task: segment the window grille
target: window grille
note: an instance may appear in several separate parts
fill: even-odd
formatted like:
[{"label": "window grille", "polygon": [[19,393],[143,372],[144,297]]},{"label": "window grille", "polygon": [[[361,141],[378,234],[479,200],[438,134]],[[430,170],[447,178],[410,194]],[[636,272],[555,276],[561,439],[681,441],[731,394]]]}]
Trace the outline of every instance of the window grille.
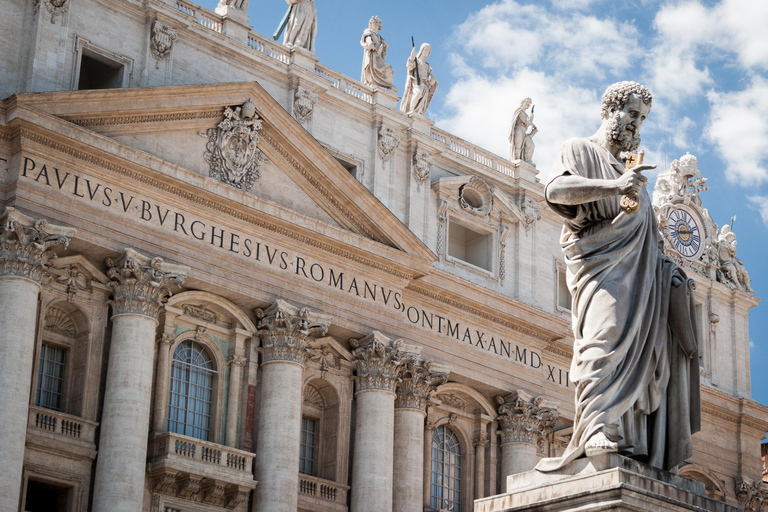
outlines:
[{"label": "window grille", "polygon": [[314,475],[316,468],[316,457],[318,420],[306,417],[302,417],[301,441],[300,456],[300,473],[305,474]]},{"label": "window grille", "polygon": [[449,428],[442,426],[436,429],[432,438],[431,498],[431,508],[437,510],[445,510],[451,512],[461,512],[461,449],[457,436]]},{"label": "window grille", "polygon": [[183,340],[174,351],[170,382],[168,417],[168,431],[204,440],[209,440],[213,387],[213,377],[216,372],[211,358],[201,345],[191,340]]},{"label": "window grille", "polygon": [[42,344],[40,354],[40,358],[36,396],[36,405],[38,406],[60,411],[61,407],[66,350],[46,344]]}]

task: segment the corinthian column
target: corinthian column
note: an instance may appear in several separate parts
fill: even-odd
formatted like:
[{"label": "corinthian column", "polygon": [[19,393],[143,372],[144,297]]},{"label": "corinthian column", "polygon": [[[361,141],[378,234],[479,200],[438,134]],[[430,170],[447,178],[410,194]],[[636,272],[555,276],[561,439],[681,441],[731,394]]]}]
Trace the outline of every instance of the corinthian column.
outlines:
[{"label": "corinthian column", "polygon": [[326,333],[332,317],[298,308],[279,299],[266,310],[257,310],[256,314],[260,319],[258,326],[262,352],[261,389],[255,463],[255,478],[258,482],[252,512],[296,512],[298,503],[299,459],[301,436],[301,414],[304,365],[308,356],[309,342],[314,338],[322,336]]},{"label": "corinthian column", "polygon": [[363,339],[350,339],[350,346],[354,349],[352,353],[356,360],[355,382],[356,420],[351,497],[351,512],[391,512],[393,501],[393,463],[395,386],[402,357],[403,340],[393,341],[378,331],[374,331]]},{"label": "corinthian column", "polygon": [[531,470],[535,467],[538,461],[537,452],[540,445],[545,442],[546,436],[551,433],[557,421],[558,415],[556,406],[540,397],[534,397],[523,391],[518,390],[505,397],[496,397],[498,408],[499,435],[502,439],[501,447],[502,493],[507,492],[506,485],[506,476]]},{"label": "corinthian column", "polygon": [[46,270],[49,260],[55,256],[51,249],[59,245],[66,250],[69,240],[77,234],[74,229],[51,225],[44,220],[37,221],[8,206],[0,218],[0,444],[3,448],[3,476],[0,480],[0,510],[17,510],[19,505],[32,370],[34,365],[35,334],[41,274]]},{"label": "corinthian column", "polygon": [[436,387],[447,382],[449,367],[435,364],[431,361],[421,362],[417,356],[406,356],[401,363],[396,391],[394,418],[394,465],[393,488],[393,512],[422,512],[424,497],[424,423],[429,396],[435,391]]},{"label": "corinthian column", "polygon": [[151,259],[129,248],[117,261],[107,259],[108,275],[112,280],[109,284],[113,290],[112,309],[112,331],[94,487],[93,512],[133,512],[141,509],[143,500],[148,428],[151,402],[152,369],[158,313],[170,293],[169,286],[173,283],[181,285],[189,271],[188,267],[166,263],[160,258]]}]

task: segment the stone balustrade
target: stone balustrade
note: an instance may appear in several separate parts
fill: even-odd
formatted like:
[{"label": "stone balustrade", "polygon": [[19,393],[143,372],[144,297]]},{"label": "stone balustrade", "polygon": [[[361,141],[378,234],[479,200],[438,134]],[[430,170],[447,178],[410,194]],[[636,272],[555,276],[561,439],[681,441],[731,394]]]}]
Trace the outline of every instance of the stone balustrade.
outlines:
[{"label": "stone balustrade", "polygon": [[519,177],[516,172],[515,165],[508,160],[481,148],[471,143],[432,126],[430,135],[435,140],[442,143],[447,146],[449,150],[470,159],[507,176],[515,178]]},{"label": "stone balustrade", "polygon": [[222,25],[221,16],[214,13],[192,2],[185,0],[176,0],[175,5],[178,10],[190,16],[198,23],[216,32],[221,33],[222,29]]},{"label": "stone balustrade", "polygon": [[290,57],[284,46],[280,43],[276,43],[270,39],[263,36],[255,32],[250,32],[247,37],[247,45],[254,50],[267,57],[287,65],[290,61]]},{"label": "stone balustrade", "polygon": [[326,508],[329,510],[342,510],[346,511],[347,495],[349,491],[349,486],[309,475],[301,474],[299,477],[299,507],[306,509]]},{"label": "stone balustrade", "polygon": [[98,423],[68,414],[40,407],[30,406],[27,431],[32,435],[46,435],[60,441],[78,444],[88,447],[95,448],[95,433]]},{"label": "stone balustrade", "polygon": [[315,74],[319,77],[329,81],[333,87],[342,91],[366,103],[373,104],[373,97],[372,90],[367,86],[358,81],[344,75],[326,66],[317,63],[315,66]]}]

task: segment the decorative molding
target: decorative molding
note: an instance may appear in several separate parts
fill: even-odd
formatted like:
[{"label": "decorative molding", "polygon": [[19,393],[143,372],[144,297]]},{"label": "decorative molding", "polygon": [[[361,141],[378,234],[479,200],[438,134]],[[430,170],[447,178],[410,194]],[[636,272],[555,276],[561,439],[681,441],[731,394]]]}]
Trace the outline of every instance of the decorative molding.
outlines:
[{"label": "decorative molding", "polygon": [[177,496],[183,499],[190,499],[199,492],[201,482],[203,477],[194,475],[186,475],[186,477],[178,481],[177,486]]},{"label": "decorative molding", "polygon": [[267,160],[258,146],[260,141],[258,132],[262,130],[262,120],[256,112],[255,103],[249,98],[243,105],[235,108],[224,107],[223,119],[216,128],[209,128],[204,135],[208,137],[204,158],[210,167],[209,176],[237,188],[250,192],[254,182],[260,178],[260,162]]},{"label": "decorative molding", "polygon": [[310,360],[320,364],[323,378],[329,369],[339,369],[339,362],[337,357],[331,349],[327,345],[323,345],[320,347],[310,348]]},{"label": "decorative molding", "polygon": [[502,282],[505,280],[506,274],[506,243],[509,233],[509,227],[501,225],[500,227],[499,240],[499,281]]},{"label": "decorative molding", "polygon": [[[186,190],[116,164],[112,161],[104,159],[26,130],[21,130],[21,136],[32,142],[41,144],[55,151],[61,152],[110,172],[128,177],[141,184],[152,187],[167,194],[173,194],[187,203],[193,204],[213,210],[249,224],[255,227],[261,228],[325,252],[391,275],[399,279],[410,280],[412,276],[408,273],[402,272],[345,250],[340,249],[334,245],[318,241],[312,237],[304,236],[265,220],[263,215],[259,216],[244,213],[242,207],[227,206],[227,203],[204,198],[196,190]],[[376,241],[385,243],[372,235],[368,230],[360,232]],[[270,141],[269,137],[263,133],[264,140]],[[286,152],[283,156],[287,159],[291,156]],[[273,147],[282,148],[274,142]]]},{"label": "decorative molding", "polygon": [[221,115],[221,110],[209,110],[207,111],[199,111],[156,114],[127,115],[107,117],[94,117],[74,119],[69,119],[65,117],[68,121],[82,127],[111,126],[116,125],[172,122],[219,118]]},{"label": "decorative molding", "polygon": [[392,340],[378,331],[374,331],[370,334],[360,339],[351,338],[349,342],[356,365],[355,374],[356,392],[367,390],[380,390],[394,393],[396,385],[400,378],[399,369],[401,363],[406,354],[401,350],[404,342],[400,339]]},{"label": "decorative molding", "polygon": [[220,507],[224,506],[225,500],[224,496],[227,484],[217,480],[205,479],[204,484],[201,489],[202,495],[202,502],[209,505]]},{"label": "decorative molding", "polygon": [[44,328],[70,337],[75,337],[77,334],[77,330],[74,322],[70,316],[64,311],[55,307],[50,307],[46,313],[44,321]]},{"label": "decorative molding", "polygon": [[174,495],[175,491],[174,486],[178,472],[174,470],[163,469],[163,471],[152,478],[153,493],[156,493],[170,495]]},{"label": "decorative molding", "polygon": [[296,91],[294,96],[293,113],[297,121],[303,124],[311,120],[314,107],[318,100],[318,95],[306,88],[299,86]]},{"label": "decorative molding", "polygon": [[768,502],[768,486],[763,482],[753,480],[747,476],[741,475],[735,479],[735,486],[734,490],[737,498],[739,512],[761,512],[763,509],[763,504]]},{"label": "decorative molding", "polygon": [[218,322],[218,315],[213,311],[209,309],[203,304],[196,305],[190,304],[183,304],[182,309],[185,315],[198,319],[202,321],[214,324]]},{"label": "decorative molding", "polygon": [[489,215],[492,209],[493,203],[493,187],[480,178],[473,176],[470,180],[459,188],[458,195],[459,203],[462,209],[482,217]]},{"label": "decorative molding", "polygon": [[245,488],[245,489],[236,487],[229,491],[225,496],[226,501],[225,506],[228,510],[232,510],[236,508],[247,499],[250,494],[250,489]]},{"label": "decorative molding", "polygon": [[556,405],[546,401],[541,397],[534,397],[522,391],[517,390],[506,397],[499,396],[495,398],[499,406],[498,410],[499,434],[502,438],[502,443],[531,443],[541,447],[546,439],[551,435],[559,417]]},{"label": "decorative molding", "polygon": [[325,407],[325,401],[322,395],[316,387],[311,384],[307,384],[304,389],[303,398],[303,402],[318,409],[323,410]]},{"label": "decorative molding", "polygon": [[448,206],[447,201],[443,200],[440,203],[438,210],[438,227],[436,244],[436,248],[438,257],[444,256],[445,250],[445,234]]},{"label": "decorative molding", "polygon": [[166,348],[171,346],[175,341],[175,337],[171,334],[167,333],[163,333],[157,337],[157,343],[162,346],[166,347]]},{"label": "decorative molding", "polygon": [[430,175],[432,165],[434,165],[434,159],[431,154],[423,151],[416,151],[413,156],[413,176],[417,184],[417,190],[419,190],[422,183],[428,180]]},{"label": "decorative molding", "polygon": [[447,366],[435,364],[432,360],[422,361],[416,356],[406,356],[401,362],[398,373],[399,380],[395,388],[396,393],[395,408],[410,408],[425,411],[430,397],[434,394],[436,388],[446,382],[450,371]]},{"label": "decorative molding", "polygon": [[226,363],[231,366],[239,366],[244,367],[247,363],[247,359],[244,357],[236,355],[232,355],[227,358]]},{"label": "decorative molding", "polygon": [[82,273],[76,265],[68,265],[70,266],[60,268],[64,274],[55,279],[57,283],[67,286],[67,298],[68,302],[73,302],[77,291],[87,291],[91,285],[91,280]]},{"label": "decorative molding", "polygon": [[113,315],[126,314],[140,314],[148,316],[156,320],[160,309],[171,293],[169,286],[173,284],[178,286],[182,285],[190,269],[185,266],[166,263],[162,258],[157,257],[151,259],[128,247],[118,260],[107,259],[106,263],[109,268],[107,274],[112,280],[108,285],[113,289],[113,299],[107,302],[112,306]]},{"label": "decorative molding", "polygon": [[[55,23],[55,16],[62,16],[66,13],[68,9],[70,4],[70,0],[43,0],[45,5],[46,9],[51,16],[51,23]],[[35,2],[35,6],[37,6],[37,2]]]},{"label": "decorative molding", "polygon": [[20,212],[12,207],[7,207],[0,218],[0,277],[7,276],[14,276],[23,277],[39,283],[43,274],[47,269],[50,260],[56,256],[52,249],[57,246],[67,249],[70,238],[75,236],[76,232],[75,228],[68,228],[50,224],[44,219],[36,220]]},{"label": "decorative molding", "polygon": [[159,68],[159,62],[167,57],[171,52],[174,41],[178,38],[177,30],[166,25],[155,19],[152,24],[149,47],[152,55],[156,61],[156,69]]},{"label": "decorative molding", "polygon": [[259,320],[257,331],[261,340],[262,364],[277,361],[295,362],[303,365],[309,356],[309,342],[314,339],[325,335],[331,320],[331,316],[314,313],[305,308],[300,309],[282,300],[278,300],[265,310],[261,309],[256,309],[256,315]]},{"label": "decorative molding", "polygon": [[377,146],[379,155],[383,162],[387,162],[390,160],[396,149],[399,145],[401,137],[396,131],[388,127],[381,126],[378,131]]},{"label": "decorative molding", "polygon": [[463,399],[454,394],[441,394],[437,396],[443,405],[465,411],[470,412],[470,407],[468,403]]}]

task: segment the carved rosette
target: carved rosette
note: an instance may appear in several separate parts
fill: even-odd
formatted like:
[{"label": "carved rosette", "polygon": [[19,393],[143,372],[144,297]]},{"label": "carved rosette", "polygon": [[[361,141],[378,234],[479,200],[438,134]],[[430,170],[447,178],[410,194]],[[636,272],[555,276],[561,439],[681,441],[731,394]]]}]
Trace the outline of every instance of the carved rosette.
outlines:
[{"label": "carved rosette", "polygon": [[420,361],[417,357],[407,356],[401,362],[399,373],[399,381],[396,385],[396,394],[395,407],[417,409],[425,412],[430,397],[435,391],[437,387],[445,383],[448,379],[449,369],[442,365],[438,365],[431,361]]},{"label": "carved rosette", "polygon": [[413,176],[417,184],[417,188],[420,188],[421,184],[428,180],[431,171],[431,167],[434,163],[434,158],[428,153],[420,151],[414,152],[413,163]]},{"label": "carved rosette", "polygon": [[547,437],[552,433],[558,418],[558,413],[555,405],[545,401],[542,397],[533,397],[521,391],[516,391],[506,397],[497,397],[496,400],[499,405],[498,411],[499,433],[502,438],[502,443],[530,443],[541,447]]},{"label": "carved rosette", "polygon": [[166,25],[155,19],[152,25],[149,48],[152,55],[156,61],[156,68],[159,67],[159,62],[167,57],[171,52],[174,41],[178,38],[177,30]]},{"label": "carved rosette", "polygon": [[307,122],[311,119],[313,113],[313,109],[318,100],[318,96],[310,90],[303,87],[298,87],[295,93],[294,99],[293,112],[296,120],[303,124]]},{"label": "carved rosette", "polygon": [[764,502],[768,502],[768,489],[763,482],[755,481],[748,477],[742,475],[737,478],[735,484],[735,492],[737,499],[739,508],[739,512],[761,512]]},{"label": "carved rosette", "polygon": [[388,127],[383,126],[379,128],[377,145],[380,156],[383,162],[389,161],[395,150],[398,146],[400,142],[400,135],[395,131]]},{"label": "carved rosette", "polygon": [[325,335],[331,320],[331,316],[314,313],[307,309],[300,309],[282,300],[278,300],[265,310],[257,309],[256,316],[260,319],[257,328],[261,342],[262,356],[263,363],[278,361],[294,362],[303,365],[309,356],[310,349],[309,344],[314,339]]},{"label": "carved rosette", "polygon": [[260,140],[258,133],[262,128],[262,120],[256,112],[254,102],[250,99],[241,106],[234,109],[225,106],[224,113],[224,118],[217,127],[208,129],[205,134],[208,138],[204,158],[210,167],[209,172],[210,177],[217,179],[234,187],[250,191],[254,182],[260,178],[260,162],[267,160],[258,146]]},{"label": "carved rosette", "polygon": [[56,254],[51,250],[58,245],[66,249],[70,239],[76,235],[76,229],[52,225],[43,219],[36,220],[20,212],[14,208],[8,207],[0,218],[0,277],[7,276],[14,276],[23,277],[39,283],[43,274],[46,270],[50,261]]},{"label": "carved rosette", "polygon": [[113,280],[108,284],[113,290],[113,299],[107,302],[112,306],[113,315],[126,314],[140,314],[157,319],[160,308],[172,293],[169,288],[173,284],[178,286],[182,285],[189,271],[189,267],[167,263],[158,257],[151,259],[128,247],[119,259],[115,260],[108,258],[106,262],[109,268],[107,275]]},{"label": "carved rosette", "polygon": [[356,391],[371,390],[369,389],[393,392],[400,378],[400,366],[403,359],[407,354],[402,351],[403,341],[398,339],[394,341],[377,331],[373,332],[361,339],[349,339],[356,365],[355,373]]}]

